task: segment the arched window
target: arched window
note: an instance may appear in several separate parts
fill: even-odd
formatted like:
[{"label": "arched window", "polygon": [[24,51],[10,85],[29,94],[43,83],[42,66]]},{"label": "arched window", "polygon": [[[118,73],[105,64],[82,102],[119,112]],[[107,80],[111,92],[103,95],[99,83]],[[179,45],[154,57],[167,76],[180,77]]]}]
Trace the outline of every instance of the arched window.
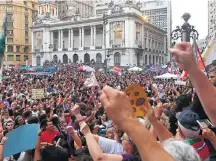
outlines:
[{"label": "arched window", "polygon": [[54,63],[57,63],[58,61],[58,56],[56,55],[54,55],[53,58]]},{"label": "arched window", "polygon": [[96,56],[96,63],[102,63],[102,56],[99,52]]},{"label": "arched window", "polygon": [[68,64],[68,57],[65,53],[63,56],[63,64]]},{"label": "arched window", "polygon": [[90,61],[90,56],[87,52],[84,56],[84,63],[89,63]]},{"label": "arched window", "polygon": [[118,52],[114,54],[114,65],[120,66],[121,61],[121,57],[120,52],[119,54]]},{"label": "arched window", "polygon": [[77,63],[79,58],[78,59],[78,55],[76,54],[74,54],[73,57],[73,63]]}]

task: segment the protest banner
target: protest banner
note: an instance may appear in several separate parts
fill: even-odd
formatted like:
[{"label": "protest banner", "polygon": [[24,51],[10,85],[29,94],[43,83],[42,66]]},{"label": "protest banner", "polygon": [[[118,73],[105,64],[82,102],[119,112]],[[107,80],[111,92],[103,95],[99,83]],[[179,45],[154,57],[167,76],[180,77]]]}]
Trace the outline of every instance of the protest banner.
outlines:
[{"label": "protest banner", "polygon": [[37,141],[38,135],[37,133],[40,128],[40,125],[38,124],[27,124],[29,125],[24,125],[6,134],[6,135],[8,138],[4,146],[4,158],[9,157],[12,155],[29,150],[34,149]]},{"label": "protest banner", "polygon": [[32,89],[32,99],[41,99],[45,97],[44,93],[45,95],[44,90],[44,89]]},{"label": "protest banner", "polygon": [[148,108],[149,108],[149,106],[147,96],[143,88],[140,86],[136,84],[131,84],[133,85],[129,85],[124,91],[129,98],[133,109],[136,115],[136,116],[140,117],[138,116],[144,116],[145,114],[146,113],[142,110],[141,106],[143,105]]}]

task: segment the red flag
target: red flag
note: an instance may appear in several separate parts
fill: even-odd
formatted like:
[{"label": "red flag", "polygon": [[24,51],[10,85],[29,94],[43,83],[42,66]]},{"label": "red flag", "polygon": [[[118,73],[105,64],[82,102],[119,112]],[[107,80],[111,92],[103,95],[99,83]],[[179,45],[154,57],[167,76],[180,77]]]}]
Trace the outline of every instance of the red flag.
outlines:
[{"label": "red flag", "polygon": [[180,77],[180,80],[183,81],[184,80],[189,76],[188,72],[184,71],[183,71]]},{"label": "red flag", "polygon": [[[194,39],[194,45],[193,43],[194,47],[195,52],[194,50],[196,56],[198,65],[199,65],[200,69],[204,71],[205,69],[205,65],[203,60],[199,49],[197,44],[195,40]],[[184,70],[180,78],[182,80],[183,80],[189,76],[189,74],[185,71]]]},{"label": "red flag", "polygon": [[200,52],[197,44],[196,45],[196,49],[198,60],[198,64],[201,70],[205,70],[205,65]]}]

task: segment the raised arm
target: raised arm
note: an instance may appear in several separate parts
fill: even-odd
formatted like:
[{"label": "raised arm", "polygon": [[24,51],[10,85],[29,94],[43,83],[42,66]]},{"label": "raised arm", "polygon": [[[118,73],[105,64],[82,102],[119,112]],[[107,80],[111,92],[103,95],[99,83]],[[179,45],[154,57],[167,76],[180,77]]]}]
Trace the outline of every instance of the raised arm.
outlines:
[{"label": "raised arm", "polygon": [[0,161],[3,161],[4,157],[4,145],[7,139],[7,138],[8,137],[4,136],[1,141],[0,146]]},{"label": "raised arm", "polygon": [[82,143],[80,138],[74,130],[72,126],[68,126],[67,129],[68,133],[69,131],[71,135],[74,140],[75,144],[76,142],[77,148],[77,149],[81,149],[82,147]]},{"label": "raised arm", "polygon": [[166,140],[172,138],[173,136],[165,126],[161,124],[157,118],[156,117],[153,109],[151,108],[152,109],[148,109],[144,108],[144,110],[147,114],[147,116],[153,127],[154,131],[156,134],[156,135],[159,139],[161,143]]},{"label": "raised arm", "polygon": [[190,76],[191,81],[194,87],[202,105],[206,113],[214,125],[216,125],[216,110],[215,106],[216,102],[216,89],[211,83],[206,76],[200,69],[198,65],[196,63],[193,54],[192,46],[188,43],[183,42],[175,45],[174,49],[170,49],[170,52],[174,57],[180,68],[188,72]]},{"label": "raised arm", "polygon": [[85,136],[88,147],[90,154],[92,157],[94,161],[122,161],[123,159],[124,158],[120,155],[111,154],[107,154],[103,153],[102,149],[100,147],[96,138],[95,139],[95,135],[92,134],[88,126],[83,119],[84,118],[80,115],[80,111],[79,106],[75,105],[72,110],[72,112],[76,117],[76,118],[79,123],[81,131]]},{"label": "raised arm", "polygon": [[[133,110],[130,104],[130,100],[128,98],[125,93],[116,90],[110,87],[106,86],[105,86],[102,91],[100,98],[104,106],[106,111],[109,118],[113,120],[114,123],[118,125],[121,129],[127,133],[136,145],[137,147],[142,160],[149,161],[174,161],[174,159],[163,149],[161,145],[159,145],[150,133],[143,126],[138,120],[134,114]],[[153,154],[158,154],[156,155],[151,155]]]}]

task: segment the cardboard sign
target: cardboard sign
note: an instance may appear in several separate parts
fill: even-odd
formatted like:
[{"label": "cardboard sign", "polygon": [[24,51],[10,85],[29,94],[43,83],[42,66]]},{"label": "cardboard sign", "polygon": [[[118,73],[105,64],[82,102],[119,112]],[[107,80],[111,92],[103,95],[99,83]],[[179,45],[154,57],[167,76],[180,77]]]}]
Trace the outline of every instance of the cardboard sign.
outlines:
[{"label": "cardboard sign", "polygon": [[136,84],[131,84],[133,85],[129,85],[124,91],[129,98],[133,109],[137,117],[138,116],[144,116],[145,114],[145,113],[141,108],[142,105],[145,105],[148,109],[149,107],[147,96],[143,88],[140,86]]},{"label": "cardboard sign", "polygon": [[32,89],[32,99],[41,99],[45,97],[44,94],[44,89]]},{"label": "cardboard sign", "polygon": [[40,128],[40,125],[38,124],[27,124],[29,125],[24,125],[6,134],[6,135],[8,138],[4,146],[4,158],[22,152],[29,150],[34,149],[37,141],[38,136],[37,132]]}]

